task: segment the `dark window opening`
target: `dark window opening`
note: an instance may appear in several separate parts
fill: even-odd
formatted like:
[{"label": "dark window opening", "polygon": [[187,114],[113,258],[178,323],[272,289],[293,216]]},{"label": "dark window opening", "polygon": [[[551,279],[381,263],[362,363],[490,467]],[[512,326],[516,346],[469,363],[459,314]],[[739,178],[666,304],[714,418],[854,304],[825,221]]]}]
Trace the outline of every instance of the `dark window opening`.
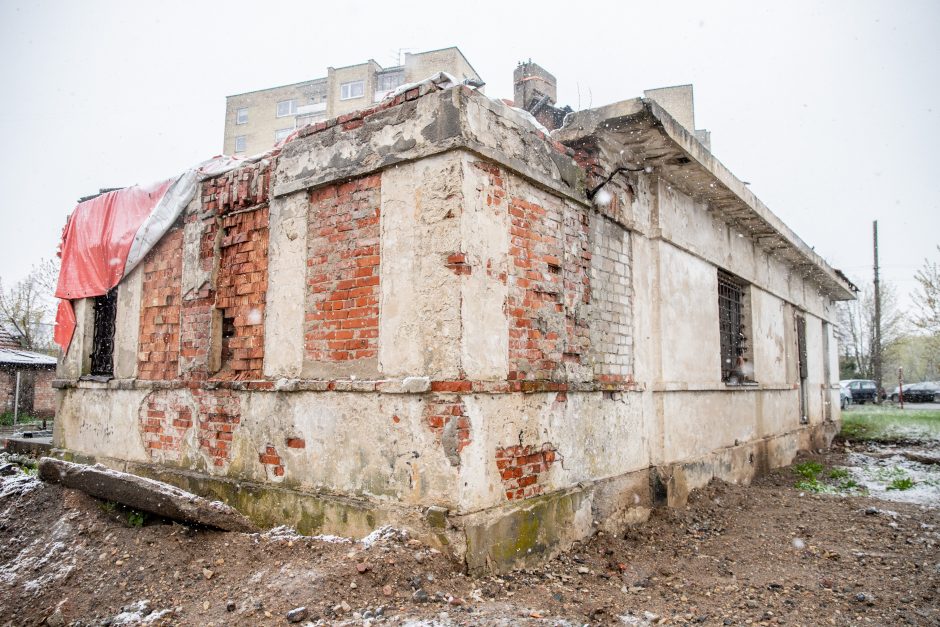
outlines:
[{"label": "dark window opening", "polygon": [[94,331],[91,357],[90,374],[97,376],[113,376],[113,361],[117,306],[117,288],[113,288],[107,294],[94,298]]},{"label": "dark window opening", "polygon": [[729,383],[740,383],[753,380],[753,370],[747,359],[748,347],[748,340],[744,321],[745,317],[745,286],[741,281],[727,273],[718,271],[718,299],[722,381]]},{"label": "dark window opening", "polygon": [[236,336],[236,329],[234,319],[223,315],[221,319],[221,349],[220,358],[221,362],[220,366],[224,367],[232,362],[235,346],[232,346],[232,341]]}]

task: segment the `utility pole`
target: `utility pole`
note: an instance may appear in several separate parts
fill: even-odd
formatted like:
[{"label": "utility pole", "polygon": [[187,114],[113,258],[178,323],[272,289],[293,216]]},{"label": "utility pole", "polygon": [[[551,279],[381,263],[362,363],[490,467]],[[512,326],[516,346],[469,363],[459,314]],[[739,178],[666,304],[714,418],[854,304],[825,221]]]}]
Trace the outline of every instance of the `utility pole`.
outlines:
[{"label": "utility pole", "polygon": [[881,403],[882,375],[882,349],[881,326],[881,305],[879,271],[878,238],[878,224],[876,219],[873,223],[874,280],[873,282],[874,288],[874,325],[872,343],[872,355],[873,361],[874,377],[876,384],[876,403]]}]

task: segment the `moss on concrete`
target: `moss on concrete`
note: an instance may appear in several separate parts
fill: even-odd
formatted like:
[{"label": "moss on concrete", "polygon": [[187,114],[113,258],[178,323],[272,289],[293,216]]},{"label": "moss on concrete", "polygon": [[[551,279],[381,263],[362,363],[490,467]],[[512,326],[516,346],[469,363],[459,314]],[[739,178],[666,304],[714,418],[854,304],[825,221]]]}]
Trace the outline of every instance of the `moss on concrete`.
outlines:
[{"label": "moss on concrete", "polygon": [[465,524],[467,543],[466,561],[471,572],[503,571],[544,560],[555,552],[563,549],[573,540],[584,535],[577,531],[576,518],[579,512],[586,504],[587,494],[583,491],[555,493],[529,499],[523,504],[500,515],[494,512],[479,522],[468,520]]}]

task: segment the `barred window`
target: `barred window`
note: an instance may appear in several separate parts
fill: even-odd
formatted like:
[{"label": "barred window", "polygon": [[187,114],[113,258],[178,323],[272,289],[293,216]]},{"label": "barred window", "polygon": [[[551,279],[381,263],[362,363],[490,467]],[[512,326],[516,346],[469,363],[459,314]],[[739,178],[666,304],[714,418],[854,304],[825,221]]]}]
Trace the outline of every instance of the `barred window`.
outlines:
[{"label": "barred window", "polygon": [[90,374],[97,376],[113,376],[113,360],[117,305],[117,288],[113,288],[107,294],[94,298],[94,331],[91,357]]},{"label": "barred window", "polygon": [[753,380],[753,368],[749,359],[748,335],[745,323],[746,317],[746,283],[729,273],[718,270],[718,302],[722,381],[729,383],[741,383]]}]

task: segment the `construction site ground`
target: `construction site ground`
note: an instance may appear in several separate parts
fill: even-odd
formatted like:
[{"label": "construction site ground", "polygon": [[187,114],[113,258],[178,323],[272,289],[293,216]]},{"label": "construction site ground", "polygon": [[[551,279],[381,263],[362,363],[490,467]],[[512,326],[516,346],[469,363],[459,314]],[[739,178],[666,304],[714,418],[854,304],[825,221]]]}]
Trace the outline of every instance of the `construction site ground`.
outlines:
[{"label": "construction site ground", "polygon": [[793,467],[778,469],[746,486],[715,482],[693,494],[687,508],[654,510],[648,522],[619,535],[599,534],[536,569],[478,578],[467,577],[457,563],[395,530],[381,530],[364,542],[299,536],[284,528],[253,535],[198,529],[144,516],[75,491],[43,483],[17,465],[6,467],[0,490],[0,625],[189,625],[193,626],[323,624],[484,625],[939,625],[940,617],[940,505],[931,492],[907,499],[901,490],[865,490],[861,466],[913,454],[917,484],[931,483],[933,445],[915,442],[886,444],[837,442],[831,451],[801,456]]}]

